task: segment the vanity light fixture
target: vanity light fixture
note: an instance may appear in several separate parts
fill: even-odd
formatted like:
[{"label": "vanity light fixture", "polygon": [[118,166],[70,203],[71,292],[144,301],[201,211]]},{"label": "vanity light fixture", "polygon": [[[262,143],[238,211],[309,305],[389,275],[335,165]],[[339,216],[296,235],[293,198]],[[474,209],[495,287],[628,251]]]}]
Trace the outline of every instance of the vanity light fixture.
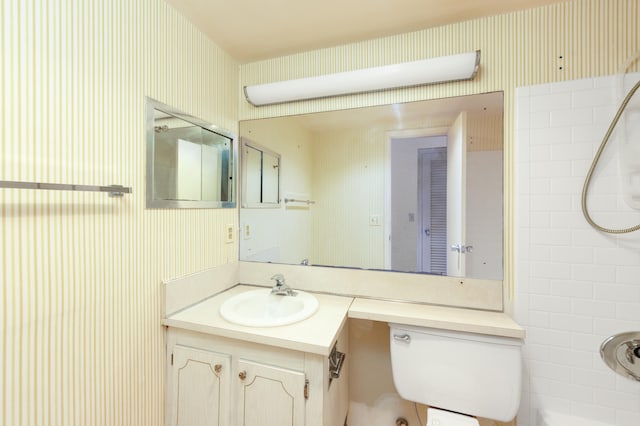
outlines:
[{"label": "vanity light fixture", "polygon": [[244,91],[247,101],[254,106],[259,106],[303,100],[405,87],[415,86],[452,81],[469,80],[474,78],[479,67],[480,57],[480,50],[470,52],[403,63],[324,75],[257,85],[245,86]]}]

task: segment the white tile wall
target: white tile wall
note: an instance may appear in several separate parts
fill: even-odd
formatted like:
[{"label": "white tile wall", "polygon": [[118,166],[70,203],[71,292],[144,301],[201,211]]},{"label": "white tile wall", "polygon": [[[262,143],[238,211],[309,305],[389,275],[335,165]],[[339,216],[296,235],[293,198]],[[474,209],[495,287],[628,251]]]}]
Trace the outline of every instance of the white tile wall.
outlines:
[{"label": "white tile wall", "polygon": [[[617,375],[606,367],[599,357],[599,344],[611,334],[640,329],[640,235],[614,236],[603,234],[591,228],[582,216],[580,197],[585,176],[595,152],[617,108],[615,91],[616,81],[614,76],[519,88],[516,94],[516,228],[516,278],[516,318],[527,329],[523,397],[518,425],[536,426],[538,410],[549,410],[617,426],[640,426],[640,384]],[[612,227],[629,226],[640,222],[640,212],[626,207],[618,191],[615,141],[611,143],[595,175],[589,200],[595,220]],[[640,79],[640,73],[626,78],[627,85]]]}]

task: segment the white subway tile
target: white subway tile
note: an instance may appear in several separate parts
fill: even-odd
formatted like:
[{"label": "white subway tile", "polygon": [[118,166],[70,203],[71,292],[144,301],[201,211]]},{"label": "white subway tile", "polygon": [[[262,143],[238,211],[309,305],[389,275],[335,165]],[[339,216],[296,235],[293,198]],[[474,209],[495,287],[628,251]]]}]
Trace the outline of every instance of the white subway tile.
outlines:
[{"label": "white subway tile", "polygon": [[530,141],[531,145],[566,144],[570,144],[572,139],[572,127],[563,127],[551,128],[547,127],[532,129],[530,132]]},{"label": "white subway tile", "polygon": [[601,88],[596,90],[578,91],[571,93],[571,106],[574,108],[595,107],[612,105],[614,102],[614,93],[612,89],[606,88]]},{"label": "white subway tile", "polygon": [[531,194],[530,201],[530,207],[532,212],[566,212],[571,210],[571,199],[562,195],[553,195]]},{"label": "white subway tile", "polygon": [[594,393],[592,389],[588,387],[575,385],[556,380],[534,377],[531,384],[532,391],[543,393],[548,396],[563,398],[572,401],[590,403],[594,401]]},{"label": "white subway tile", "polygon": [[550,112],[550,127],[556,127],[573,126],[591,124],[594,122],[594,112],[592,108],[574,109],[553,111]]},{"label": "white subway tile", "polygon": [[593,145],[588,142],[573,142],[570,144],[551,145],[551,159],[555,161],[572,160],[589,160],[593,158]]},{"label": "white subway tile", "polygon": [[572,161],[549,161],[547,162],[537,162],[531,164],[530,174],[531,178],[546,178],[567,177],[572,176]]},{"label": "white subway tile", "polygon": [[640,404],[640,398],[636,395],[604,389],[595,388],[594,401],[596,404],[617,409],[635,411],[637,411]]},{"label": "white subway tile", "polygon": [[594,387],[606,389],[615,390],[616,386],[616,381],[614,376],[605,372],[596,371],[592,369],[582,369],[574,368],[571,372],[571,382],[578,385]]},{"label": "white subway tile", "polygon": [[589,265],[572,265],[572,279],[580,281],[605,282],[613,282],[615,279],[615,267],[611,266]]},{"label": "white subway tile", "polygon": [[594,284],[590,282],[567,280],[551,280],[551,295],[570,297],[575,299],[577,298],[592,299],[594,292],[593,288]]},{"label": "white subway tile", "polygon": [[580,247],[565,246],[561,247],[552,247],[551,252],[552,259],[554,262],[558,262],[574,264],[592,264],[594,259],[594,250],[590,247]]},{"label": "white subway tile", "polygon": [[571,302],[571,298],[565,297],[561,297],[541,295],[531,295],[529,301],[530,309],[542,311],[561,313],[570,313],[572,309]]},{"label": "white subway tile", "polygon": [[576,126],[571,128],[571,141],[574,143],[580,142],[587,143],[591,143],[592,149],[596,149],[599,142],[604,131],[606,131],[606,127],[601,124],[594,124],[592,125],[584,125]]},{"label": "white subway tile", "polygon": [[550,295],[550,289],[551,281],[548,279],[535,278],[531,277],[529,281],[529,294],[535,294]]},{"label": "white subway tile", "polygon": [[594,107],[593,114],[593,123],[603,125],[603,131],[597,136],[599,136],[598,140],[602,140],[605,134],[606,130],[609,126],[613,119],[617,111],[618,107],[613,105],[608,105],[610,106]]},{"label": "white subway tile", "polygon": [[[622,375],[616,374],[611,374],[611,376],[615,378],[615,390],[619,392],[624,392],[634,394],[640,397],[640,383],[637,381],[627,377],[623,377]],[[613,371],[609,370],[610,374]],[[640,405],[638,407],[640,410]]]},{"label": "white subway tile", "polygon": [[596,334],[613,335],[621,332],[632,331],[637,330],[639,325],[637,321],[627,321],[615,319],[595,318],[594,321],[594,331]]},{"label": "white subway tile", "polygon": [[547,312],[537,311],[531,310],[529,313],[529,320],[528,325],[532,327],[544,328],[548,328],[550,323],[550,318],[549,320],[550,314]]},{"label": "white subway tile", "polygon": [[534,129],[547,128],[551,125],[551,116],[550,112],[544,111],[532,113],[531,112],[529,120],[529,125],[532,130]]},{"label": "white subway tile", "polygon": [[551,161],[551,145],[532,145],[529,151],[529,161],[534,162]]},{"label": "white subway tile", "polygon": [[635,285],[640,286],[640,266],[616,266],[616,273],[615,282],[619,284],[631,284]]},{"label": "white subway tile", "polygon": [[[551,213],[551,228],[556,229],[568,228],[569,229],[584,229],[586,224],[582,215],[582,213],[574,211],[573,207],[571,211],[565,212],[555,212]],[[573,240],[573,233],[572,235],[572,242]]]},{"label": "white subway tile", "polygon": [[552,94],[533,96],[530,97],[530,112],[551,111],[562,109],[570,109],[572,106],[572,93],[555,93],[557,94]]},{"label": "white subway tile", "polygon": [[561,380],[567,382],[571,382],[572,373],[570,369],[563,365],[553,363],[536,361],[531,361],[528,363],[530,375],[537,378],[544,378],[557,380]]},{"label": "white subway tile", "polygon": [[[616,307],[616,312],[615,317],[618,319],[637,322],[636,323],[640,330],[640,303],[620,303],[620,302],[615,305]],[[639,387],[640,390],[640,384]]]},{"label": "white subway tile", "polygon": [[571,265],[567,264],[559,263],[552,263],[532,262],[532,270],[531,277],[534,278],[562,279],[571,279]]},{"label": "white subway tile", "polygon": [[[590,316],[580,315],[558,314],[555,313],[550,315],[550,320],[551,328],[557,330],[572,331],[584,333],[592,332],[593,328],[593,318]],[[568,348],[570,346],[570,337],[567,343]]]},{"label": "white subway tile", "polygon": [[616,318],[616,303],[611,302],[592,300],[576,299],[572,301],[573,308],[572,313],[580,315],[588,315],[594,318]]},{"label": "white subway tile", "polygon": [[551,225],[551,213],[544,211],[531,212],[529,217],[530,223],[531,228],[549,228]]},{"label": "white subway tile", "polygon": [[586,220],[583,218],[582,220],[587,227],[583,229],[578,229],[572,230],[572,243],[574,246],[581,247],[585,246],[590,247],[596,247],[611,248],[616,247],[616,243],[615,239],[608,235],[597,232],[586,224]]},{"label": "white subway tile", "polygon": [[538,344],[529,341],[529,335],[527,338],[527,343],[522,349],[523,358],[526,360],[550,361],[550,357],[549,352],[551,347],[545,344]]},{"label": "white subway tile", "polygon": [[640,287],[636,285],[631,285],[608,283],[594,283],[594,296],[596,300],[601,300],[619,302],[623,302],[636,303],[640,302]]},{"label": "white subway tile", "polygon": [[633,250],[623,247],[617,247],[613,248],[595,248],[595,256],[597,264],[608,265],[614,265],[618,266],[617,271],[620,271],[622,266],[628,266],[627,271],[636,277],[636,282],[640,283],[640,251]]},{"label": "white subway tile", "polygon": [[588,351],[593,352],[598,351],[601,344],[603,340],[603,336],[596,335],[589,333],[572,333],[572,349],[580,351]]},{"label": "white subway tile", "polygon": [[593,365],[593,354],[589,351],[579,351],[568,348],[552,346],[554,347],[549,347],[549,351],[548,355],[552,361],[573,368],[581,368],[590,369]]}]

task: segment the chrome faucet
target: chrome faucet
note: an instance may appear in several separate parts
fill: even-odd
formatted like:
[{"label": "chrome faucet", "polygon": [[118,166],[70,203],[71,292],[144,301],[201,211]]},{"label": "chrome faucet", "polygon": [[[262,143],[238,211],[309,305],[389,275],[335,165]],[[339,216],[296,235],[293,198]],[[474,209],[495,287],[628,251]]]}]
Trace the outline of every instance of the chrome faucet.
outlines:
[{"label": "chrome faucet", "polygon": [[271,291],[271,294],[275,295],[286,296],[295,296],[296,292],[291,289],[285,282],[285,277],[281,274],[275,274],[270,278],[276,282]]}]

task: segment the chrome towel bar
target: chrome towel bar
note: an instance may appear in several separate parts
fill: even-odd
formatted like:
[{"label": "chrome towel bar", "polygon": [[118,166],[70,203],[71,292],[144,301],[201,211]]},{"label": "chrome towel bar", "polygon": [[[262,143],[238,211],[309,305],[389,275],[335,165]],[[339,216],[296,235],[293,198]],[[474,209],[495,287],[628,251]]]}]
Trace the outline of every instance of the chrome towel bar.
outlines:
[{"label": "chrome towel bar", "polygon": [[101,186],[67,184],[42,183],[38,182],[7,181],[0,181],[0,188],[17,189],[30,189],[53,190],[79,191],[98,192],[107,192],[112,197],[120,197],[126,194],[132,193],[132,189],[129,187],[124,187],[119,185]]}]

